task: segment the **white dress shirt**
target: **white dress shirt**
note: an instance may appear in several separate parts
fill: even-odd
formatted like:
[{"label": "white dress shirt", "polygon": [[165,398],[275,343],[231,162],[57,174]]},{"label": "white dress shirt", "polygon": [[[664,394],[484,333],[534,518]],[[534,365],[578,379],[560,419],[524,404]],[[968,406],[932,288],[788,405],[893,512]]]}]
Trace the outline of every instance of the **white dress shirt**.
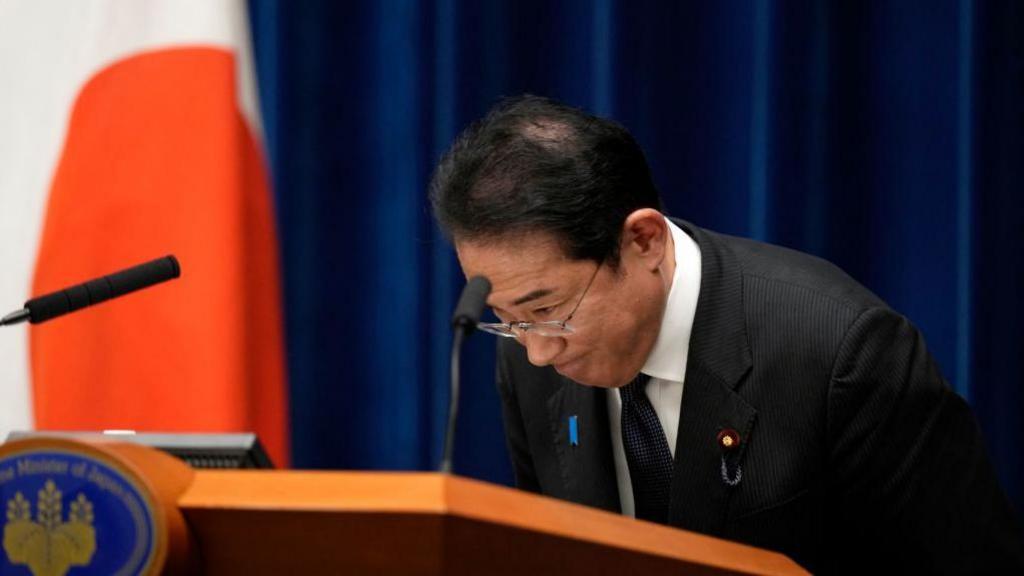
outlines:
[{"label": "white dress shirt", "polygon": [[[666,218],[674,244],[675,268],[660,331],[653,348],[640,372],[651,377],[645,391],[659,420],[674,459],[675,454],[690,336],[696,310],[701,278],[701,257],[699,248],[694,239]],[[635,516],[635,505],[628,466],[623,447],[621,431],[622,402],[619,389],[606,393],[616,473],[622,511],[624,515]]]}]

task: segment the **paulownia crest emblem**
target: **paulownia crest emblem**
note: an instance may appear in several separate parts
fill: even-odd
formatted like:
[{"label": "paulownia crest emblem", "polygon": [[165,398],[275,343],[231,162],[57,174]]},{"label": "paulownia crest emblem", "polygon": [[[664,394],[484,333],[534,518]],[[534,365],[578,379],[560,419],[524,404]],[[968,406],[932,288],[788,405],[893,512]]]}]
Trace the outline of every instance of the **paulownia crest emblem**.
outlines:
[{"label": "paulownia crest emblem", "polygon": [[31,504],[20,491],[7,501],[6,521],[3,534],[3,548],[12,564],[26,565],[34,576],[63,576],[72,566],[88,566],[96,549],[96,544],[92,503],[81,493],[71,502],[66,522],[62,520],[63,496],[52,480],[47,480],[43,488],[39,490],[36,506],[36,520],[32,521]]}]

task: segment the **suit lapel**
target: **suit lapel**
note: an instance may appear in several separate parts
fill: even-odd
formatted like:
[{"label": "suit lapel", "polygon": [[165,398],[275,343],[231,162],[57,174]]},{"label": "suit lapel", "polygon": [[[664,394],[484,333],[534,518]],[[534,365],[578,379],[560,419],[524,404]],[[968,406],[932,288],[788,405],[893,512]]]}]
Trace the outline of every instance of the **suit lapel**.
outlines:
[{"label": "suit lapel", "polygon": [[743,461],[742,457],[753,431],[756,411],[718,378],[700,366],[688,367],[680,420],[671,493],[669,523],[692,530],[713,534],[719,532],[725,520],[729,498],[735,488],[728,485],[722,478],[721,469],[723,453],[717,442],[718,433],[725,428],[739,432],[741,440],[739,452],[735,457],[730,454],[730,463]]},{"label": "suit lapel", "polygon": [[[619,513],[620,509],[608,420],[605,390],[580,385],[561,377],[562,386],[546,400],[554,448],[559,463],[564,493],[558,496],[567,500]],[[578,441],[574,446],[570,441],[570,419],[574,415],[577,423]]]},{"label": "suit lapel", "polygon": [[716,438],[722,429],[732,429],[740,434],[741,442],[736,454],[730,456],[730,462],[742,465],[743,455],[754,431],[756,412],[735,390],[753,364],[745,329],[742,276],[734,256],[711,235],[685,222],[675,221],[698,242],[701,252],[701,284],[697,308],[691,335],[676,450],[669,519],[670,524],[711,534],[720,533],[726,517],[728,501],[735,488],[728,485],[721,476],[722,450]]}]

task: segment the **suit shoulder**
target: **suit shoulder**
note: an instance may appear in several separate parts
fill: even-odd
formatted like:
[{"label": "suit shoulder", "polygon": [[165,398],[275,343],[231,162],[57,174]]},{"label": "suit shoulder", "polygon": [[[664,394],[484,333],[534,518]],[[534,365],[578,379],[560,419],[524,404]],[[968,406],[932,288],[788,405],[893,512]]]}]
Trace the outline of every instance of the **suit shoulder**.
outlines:
[{"label": "suit shoulder", "polygon": [[809,293],[829,300],[838,305],[857,313],[872,308],[888,308],[885,302],[838,267],[825,259],[788,248],[748,239],[719,234],[711,232],[712,236],[727,246],[740,264],[745,281],[757,281],[773,285],[783,293]]}]

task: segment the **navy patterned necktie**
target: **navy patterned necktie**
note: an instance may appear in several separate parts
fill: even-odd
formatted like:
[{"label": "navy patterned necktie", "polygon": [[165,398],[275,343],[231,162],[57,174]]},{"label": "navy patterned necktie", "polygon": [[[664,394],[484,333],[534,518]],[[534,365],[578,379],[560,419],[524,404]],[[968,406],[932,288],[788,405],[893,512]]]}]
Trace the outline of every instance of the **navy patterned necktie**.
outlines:
[{"label": "navy patterned necktie", "polygon": [[622,439],[632,483],[636,518],[662,523],[667,522],[673,465],[673,459],[661,424],[645,392],[649,379],[647,375],[639,374],[632,382],[620,389],[622,404],[621,421]]}]

